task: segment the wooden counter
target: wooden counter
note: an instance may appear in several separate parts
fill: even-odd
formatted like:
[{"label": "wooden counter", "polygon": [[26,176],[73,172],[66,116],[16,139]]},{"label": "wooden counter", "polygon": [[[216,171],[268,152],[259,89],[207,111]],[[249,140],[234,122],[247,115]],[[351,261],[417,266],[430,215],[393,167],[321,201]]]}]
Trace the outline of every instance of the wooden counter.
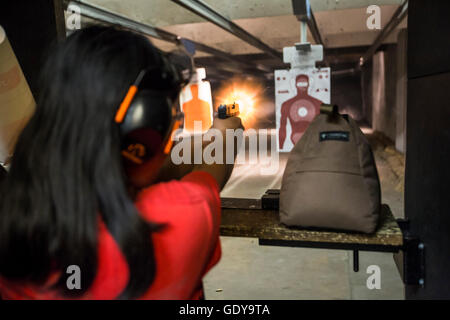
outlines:
[{"label": "wooden counter", "polygon": [[274,210],[265,210],[261,209],[261,200],[243,199],[222,199],[222,212],[221,235],[225,236],[240,237],[251,237],[259,239],[260,244],[265,245],[324,248],[352,250],[397,252],[403,244],[403,235],[395,219],[387,205],[383,204],[378,227],[375,233],[369,235],[361,233],[331,230],[297,228],[287,227],[279,222],[278,211]]}]

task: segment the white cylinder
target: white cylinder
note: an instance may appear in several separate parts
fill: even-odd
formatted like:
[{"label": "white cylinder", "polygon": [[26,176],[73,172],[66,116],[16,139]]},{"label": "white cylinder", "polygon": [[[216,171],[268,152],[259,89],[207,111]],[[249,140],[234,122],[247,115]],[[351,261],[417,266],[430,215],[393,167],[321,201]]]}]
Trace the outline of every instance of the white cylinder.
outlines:
[{"label": "white cylinder", "polygon": [[0,162],[4,164],[11,155],[12,155],[17,138],[31,116],[35,109],[35,101],[11,46],[9,42],[4,29],[0,26]]}]

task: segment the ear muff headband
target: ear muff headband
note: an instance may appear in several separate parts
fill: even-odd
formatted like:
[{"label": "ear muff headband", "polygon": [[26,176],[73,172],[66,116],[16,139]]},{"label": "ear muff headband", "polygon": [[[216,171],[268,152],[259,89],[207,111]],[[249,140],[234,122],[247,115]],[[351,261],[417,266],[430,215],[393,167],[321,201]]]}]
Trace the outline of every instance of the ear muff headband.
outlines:
[{"label": "ear muff headband", "polygon": [[134,97],[136,94],[138,90],[139,85],[141,82],[147,71],[145,70],[141,70],[138,76],[133,85],[131,85],[125,97],[121,103],[119,108],[117,112],[116,111],[115,122],[118,123],[122,123]]}]

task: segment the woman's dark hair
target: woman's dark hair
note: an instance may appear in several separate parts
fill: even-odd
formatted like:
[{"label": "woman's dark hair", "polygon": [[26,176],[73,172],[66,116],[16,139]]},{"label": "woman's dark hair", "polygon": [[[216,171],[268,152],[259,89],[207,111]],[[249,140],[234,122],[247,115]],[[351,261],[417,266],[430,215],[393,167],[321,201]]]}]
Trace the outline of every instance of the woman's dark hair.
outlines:
[{"label": "woman's dark hair", "polygon": [[[61,272],[61,277],[55,287],[66,295],[81,295],[88,290],[97,273],[99,224],[101,218],[123,252],[129,267],[129,280],[127,286],[118,298],[125,299],[140,297],[149,287],[155,276],[155,260],[151,234],[158,230],[159,226],[146,222],[140,217],[128,192],[120,154],[120,140],[119,129],[113,120],[121,101],[141,70],[161,63],[159,53],[145,37],[129,32],[107,27],[90,27],[74,33],[51,52],[41,72],[41,89],[35,113],[19,137],[8,176],[2,184],[0,208],[0,275],[9,280],[43,285],[53,271]],[[81,270],[81,290],[67,290],[66,285],[67,276],[66,270],[69,265],[78,265]]]}]

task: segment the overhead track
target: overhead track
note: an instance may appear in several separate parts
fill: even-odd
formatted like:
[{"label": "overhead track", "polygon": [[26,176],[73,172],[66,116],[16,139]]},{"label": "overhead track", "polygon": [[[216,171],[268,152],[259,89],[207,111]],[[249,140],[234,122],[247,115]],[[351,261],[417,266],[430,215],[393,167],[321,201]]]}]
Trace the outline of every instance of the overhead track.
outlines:
[{"label": "overhead track", "polygon": [[78,1],[65,1],[68,6],[73,5],[77,6],[80,10],[80,14],[85,17],[93,19],[107,24],[120,26],[125,28],[154,38],[173,43],[177,45],[183,41],[187,41],[194,45],[196,50],[207,53],[231,62],[234,66],[230,66],[238,72],[242,72],[244,69],[260,75],[267,72],[272,72],[271,69],[263,65],[254,63],[241,59],[230,54],[198,42],[183,38],[159,28],[146,24],[135,21],[123,16],[93,5]]},{"label": "overhead track", "polygon": [[216,11],[204,2],[200,0],[171,0],[180,5],[194,13],[200,16],[221,28],[264,52],[282,62],[282,53],[272,48],[233,22]]}]

